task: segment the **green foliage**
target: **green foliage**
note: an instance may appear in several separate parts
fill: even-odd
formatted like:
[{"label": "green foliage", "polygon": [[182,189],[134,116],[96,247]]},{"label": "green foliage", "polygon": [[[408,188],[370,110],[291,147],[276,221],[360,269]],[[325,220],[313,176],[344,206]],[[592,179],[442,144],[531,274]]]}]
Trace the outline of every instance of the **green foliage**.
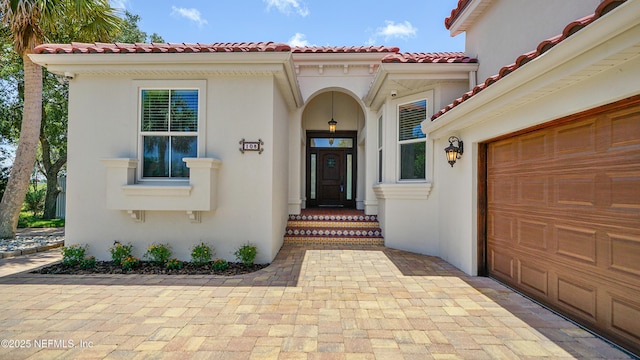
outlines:
[{"label": "green foliage", "polygon": [[[2,138],[0,134],[0,198],[2,198],[5,189],[7,185],[10,173],[11,168],[7,165],[9,160],[9,155],[6,149],[2,147]],[[2,114],[0,112],[0,118],[2,118]]]},{"label": "green foliage", "polygon": [[139,259],[135,257],[130,255],[131,256],[128,256],[122,260],[121,265],[122,269],[126,271],[132,270],[134,268],[138,265],[140,261]]},{"label": "green foliage", "polygon": [[146,42],[147,34],[138,27],[138,22],[142,19],[139,15],[130,13],[129,11],[125,11],[122,27],[114,39],[114,42],[129,43],[142,43]]},{"label": "green foliage", "polygon": [[116,241],[113,246],[109,249],[111,254],[112,260],[115,264],[123,266],[124,260],[131,257],[131,253],[133,246],[130,244],[124,245],[117,241]]},{"label": "green foliage", "polygon": [[213,255],[213,251],[210,246],[204,243],[200,243],[202,244],[197,245],[192,248],[191,257],[191,262],[196,265],[203,265],[211,261]]},{"label": "green foliage", "polygon": [[18,225],[19,228],[42,228],[61,227],[65,227],[65,219],[43,219],[39,217],[35,217],[23,211],[20,215]]},{"label": "green foliage", "polygon": [[62,247],[62,254],[63,258],[62,260],[62,264],[68,266],[75,266],[82,263],[84,259],[87,246],[82,246],[78,244]]},{"label": "green foliage", "polygon": [[94,256],[90,256],[90,257],[82,259],[80,262],[80,267],[84,269],[91,269],[96,267],[97,262],[95,257]]},{"label": "green foliage", "polygon": [[172,258],[168,260],[166,264],[166,268],[170,270],[178,270],[182,268],[183,264],[183,262],[174,258]]},{"label": "green foliage", "polygon": [[44,202],[46,194],[46,189],[33,185],[27,192],[25,197],[24,204],[24,208],[28,211],[32,212],[34,217],[37,217],[39,213],[41,213],[44,207]]},{"label": "green foliage", "polygon": [[147,252],[144,254],[144,258],[149,259],[149,261],[156,263],[158,265],[165,265],[171,256],[171,251],[170,247],[166,244],[161,244],[153,243],[147,248]]},{"label": "green foliage", "polygon": [[237,260],[241,261],[245,266],[249,266],[253,265],[253,263],[257,254],[257,247],[249,243],[240,247],[234,254]]},{"label": "green foliage", "polygon": [[213,265],[212,266],[215,271],[223,271],[227,269],[228,267],[228,263],[226,260],[222,259],[217,259],[213,261]]},{"label": "green foliage", "polygon": [[139,15],[130,13],[129,11],[125,11],[123,22],[120,30],[115,37],[113,41],[115,42],[128,43],[143,43],[147,42],[160,43],[165,43],[165,41],[158,33],[153,33],[148,36],[146,32],[142,31],[137,24],[143,19]]}]

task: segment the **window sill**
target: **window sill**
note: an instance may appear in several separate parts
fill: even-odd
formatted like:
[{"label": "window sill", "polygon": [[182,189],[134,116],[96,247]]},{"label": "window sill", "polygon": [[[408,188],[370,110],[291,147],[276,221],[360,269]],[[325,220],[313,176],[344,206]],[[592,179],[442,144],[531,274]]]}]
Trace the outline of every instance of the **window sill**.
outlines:
[{"label": "window sill", "polygon": [[414,182],[406,182],[404,183],[383,183],[375,185],[373,189],[378,199],[393,200],[427,200],[429,196],[432,187],[432,183],[422,182],[418,183]]},{"label": "window sill", "polygon": [[193,187],[187,183],[187,185],[181,185],[177,184],[173,185],[147,185],[143,184],[127,185],[123,185],[121,188],[124,193],[129,196],[146,196],[169,197],[185,197],[190,195]]},{"label": "window sill", "polygon": [[138,166],[138,160],[126,158],[101,160],[107,169],[107,186],[106,190],[107,208],[117,210],[125,210],[131,213],[138,213],[149,210],[166,211],[186,211],[190,214],[199,211],[211,211],[217,208],[217,197],[216,193],[218,172],[222,162],[216,159],[208,158],[184,158],[190,171],[190,176],[189,180],[169,181],[159,181],[136,183],[136,170]]}]

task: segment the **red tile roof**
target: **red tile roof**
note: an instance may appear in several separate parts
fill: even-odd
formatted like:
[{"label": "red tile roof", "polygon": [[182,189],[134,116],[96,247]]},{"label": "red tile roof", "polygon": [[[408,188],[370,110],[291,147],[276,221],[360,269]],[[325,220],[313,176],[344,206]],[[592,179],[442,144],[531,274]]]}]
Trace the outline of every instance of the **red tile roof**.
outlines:
[{"label": "red tile roof", "polygon": [[440,52],[438,53],[398,53],[385,56],[382,60],[383,63],[476,63],[477,59],[468,57],[462,52]]},{"label": "red tile roof", "polygon": [[399,53],[399,47],[377,46],[332,46],[292,47],[287,44],[270,42],[248,43],[215,43],[211,44],[165,43],[137,43],[133,44],[121,43],[80,43],[74,42],[70,44],[46,44],[38,46],[33,50],[35,54],[67,54],[78,53],[82,54],[111,53],[125,54],[130,53],[205,53],[228,52],[283,52],[304,53],[390,53],[381,61],[391,63],[441,63],[464,62],[476,62],[478,60],[466,57],[464,53],[456,52],[430,53]]},{"label": "red tile roof", "polygon": [[450,28],[457,18],[462,12],[464,9],[472,0],[459,0],[458,3],[457,7],[451,11],[451,15],[449,17],[445,18],[444,22],[446,29],[450,29]]},{"label": "red tile roof", "polygon": [[149,44],[139,43],[134,44],[116,43],[82,43],[60,44],[46,44],[38,46],[34,49],[34,53],[38,54],[81,53],[118,53],[122,54],[129,53],[181,53],[246,52],[286,52],[291,51],[291,47],[285,43],[263,42],[257,43],[222,43],[204,44],[170,43],[166,44],[162,43],[153,43]]},{"label": "red tile roof", "polygon": [[312,46],[310,47],[294,47],[291,52],[298,53],[385,53],[389,52],[394,53],[400,52],[398,47],[376,46]]},{"label": "red tile roof", "polygon": [[[470,91],[464,94],[446,107],[435,114],[431,118],[432,121],[436,119],[452,109],[506,76],[523,66],[530,61],[538,57],[586,26],[592,23],[602,16],[625,2],[627,0],[604,0],[597,8],[594,14],[572,22],[566,26],[561,34],[549,39],[542,41],[535,50],[520,56],[512,64],[505,66],[500,69],[499,73],[488,78],[482,83],[476,86]],[[466,0],[460,0],[461,3]]]}]

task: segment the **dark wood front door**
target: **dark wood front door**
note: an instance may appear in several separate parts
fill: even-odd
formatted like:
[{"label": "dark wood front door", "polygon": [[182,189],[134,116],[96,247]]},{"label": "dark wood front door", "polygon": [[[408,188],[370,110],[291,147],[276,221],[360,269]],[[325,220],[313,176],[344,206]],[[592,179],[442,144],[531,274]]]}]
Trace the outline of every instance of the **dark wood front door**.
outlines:
[{"label": "dark wood front door", "polygon": [[318,205],[331,206],[344,206],[345,196],[346,168],[345,161],[345,150],[341,149],[322,149],[318,151]]},{"label": "dark wood front door", "polygon": [[356,153],[355,148],[356,132],[337,132],[333,134],[321,132],[308,132],[307,159],[307,206],[348,207],[355,208],[356,166]]}]

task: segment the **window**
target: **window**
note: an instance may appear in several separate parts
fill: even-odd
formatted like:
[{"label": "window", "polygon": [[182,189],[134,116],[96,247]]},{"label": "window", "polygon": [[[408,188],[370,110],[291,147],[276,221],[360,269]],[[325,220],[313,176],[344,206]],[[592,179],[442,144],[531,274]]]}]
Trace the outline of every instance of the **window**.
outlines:
[{"label": "window", "polygon": [[421,130],[421,122],[426,119],[427,109],[427,100],[425,99],[398,106],[398,127],[399,131],[398,135],[398,139],[400,151],[400,180],[412,180],[425,179],[426,140],[426,136]]},{"label": "window", "polygon": [[140,127],[142,162],[142,178],[189,178],[189,170],[182,159],[186,157],[197,157],[198,151],[199,89],[142,89],[140,93]]}]

